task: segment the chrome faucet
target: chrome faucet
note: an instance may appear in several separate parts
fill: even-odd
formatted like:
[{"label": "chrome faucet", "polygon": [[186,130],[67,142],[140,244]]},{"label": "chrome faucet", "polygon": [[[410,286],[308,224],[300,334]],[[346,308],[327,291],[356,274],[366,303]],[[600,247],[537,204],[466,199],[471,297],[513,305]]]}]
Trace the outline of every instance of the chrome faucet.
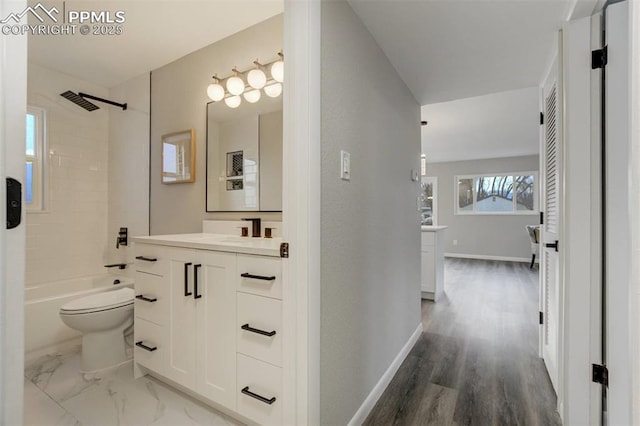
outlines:
[{"label": "chrome faucet", "polygon": [[251,221],[252,223],[252,237],[261,237],[261,219],[259,218],[244,218],[241,220],[247,221]]}]

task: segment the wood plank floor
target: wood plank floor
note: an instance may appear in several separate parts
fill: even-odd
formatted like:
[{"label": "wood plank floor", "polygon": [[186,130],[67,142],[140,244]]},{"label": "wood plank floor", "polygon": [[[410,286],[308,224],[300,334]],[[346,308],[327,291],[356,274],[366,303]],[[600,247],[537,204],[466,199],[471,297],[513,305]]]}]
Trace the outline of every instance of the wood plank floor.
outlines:
[{"label": "wood plank floor", "polygon": [[445,296],[436,303],[422,300],[423,333],[367,419],[364,425],[561,425],[556,408],[556,397],[542,361],[537,355],[538,341],[538,291],[537,270],[530,270],[527,264],[460,259],[445,259]]}]

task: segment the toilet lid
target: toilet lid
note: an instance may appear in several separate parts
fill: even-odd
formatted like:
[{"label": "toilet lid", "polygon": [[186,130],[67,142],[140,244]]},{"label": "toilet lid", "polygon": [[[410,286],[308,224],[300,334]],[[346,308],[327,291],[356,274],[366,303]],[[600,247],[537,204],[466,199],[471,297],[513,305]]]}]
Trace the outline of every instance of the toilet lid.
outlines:
[{"label": "toilet lid", "polygon": [[61,311],[83,311],[112,309],[115,308],[133,303],[135,293],[133,289],[126,287],[118,290],[99,293],[76,299],[65,304],[61,307]]}]

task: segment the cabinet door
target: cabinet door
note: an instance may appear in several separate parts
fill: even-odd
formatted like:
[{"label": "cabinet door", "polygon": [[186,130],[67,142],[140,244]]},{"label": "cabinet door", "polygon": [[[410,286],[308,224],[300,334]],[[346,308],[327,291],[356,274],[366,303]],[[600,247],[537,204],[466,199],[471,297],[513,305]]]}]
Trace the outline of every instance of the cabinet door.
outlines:
[{"label": "cabinet door", "polygon": [[168,260],[170,297],[169,306],[170,317],[167,322],[169,329],[169,343],[168,366],[166,373],[167,377],[182,385],[191,389],[195,389],[196,363],[195,345],[196,333],[196,306],[194,296],[193,266],[196,260],[196,250],[172,248],[164,248]]},{"label": "cabinet door", "polygon": [[235,280],[237,271],[235,254],[209,251],[198,251],[195,280],[197,279],[197,289],[194,287],[194,295],[197,308],[197,360],[196,391],[207,398],[233,410],[236,409],[236,336],[235,328],[236,320],[236,295]]},{"label": "cabinet door", "polygon": [[421,275],[421,291],[435,293],[435,272],[434,247],[423,247],[421,253],[421,266],[422,270]]}]

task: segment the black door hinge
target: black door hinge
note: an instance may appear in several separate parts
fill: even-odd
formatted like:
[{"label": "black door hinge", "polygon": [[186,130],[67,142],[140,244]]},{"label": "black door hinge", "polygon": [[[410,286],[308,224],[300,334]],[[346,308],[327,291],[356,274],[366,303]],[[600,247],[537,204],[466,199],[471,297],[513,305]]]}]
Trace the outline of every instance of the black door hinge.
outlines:
[{"label": "black door hinge", "polygon": [[544,224],[544,212],[540,212],[540,224]]},{"label": "black door hinge", "polygon": [[599,383],[603,385],[608,387],[608,368],[604,365],[592,364],[592,382]]},{"label": "black door hinge", "polygon": [[539,314],[539,323],[540,325],[544,324],[544,316],[543,312],[540,311]]},{"label": "black door hinge", "polygon": [[540,125],[543,125],[544,123],[544,116],[543,112],[540,112]]},{"label": "black door hinge", "polygon": [[607,63],[608,58],[607,55],[607,46],[605,46],[601,49],[592,51],[592,55],[591,68],[594,69],[604,68]]},{"label": "black door hinge", "polygon": [[288,258],[289,256],[289,243],[283,242],[280,246],[280,257],[283,258]]}]

